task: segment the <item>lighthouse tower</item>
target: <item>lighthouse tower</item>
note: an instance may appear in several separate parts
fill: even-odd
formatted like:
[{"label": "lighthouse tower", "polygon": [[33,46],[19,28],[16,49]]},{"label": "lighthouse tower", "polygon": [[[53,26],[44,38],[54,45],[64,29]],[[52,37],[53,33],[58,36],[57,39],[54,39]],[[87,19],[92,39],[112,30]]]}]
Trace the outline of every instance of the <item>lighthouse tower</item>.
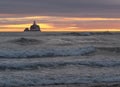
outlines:
[{"label": "lighthouse tower", "polygon": [[30,26],[30,31],[41,31],[40,28],[39,24],[38,26],[35,20],[33,23],[34,24]]}]

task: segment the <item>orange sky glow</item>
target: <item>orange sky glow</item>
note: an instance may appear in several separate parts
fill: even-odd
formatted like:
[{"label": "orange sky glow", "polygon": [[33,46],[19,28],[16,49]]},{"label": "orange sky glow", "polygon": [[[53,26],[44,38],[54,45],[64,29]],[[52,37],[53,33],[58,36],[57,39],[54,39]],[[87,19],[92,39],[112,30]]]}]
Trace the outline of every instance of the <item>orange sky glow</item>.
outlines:
[{"label": "orange sky glow", "polygon": [[74,31],[79,32],[83,31],[87,32],[92,31],[120,31],[120,18],[86,18],[70,17],[62,17],[46,16],[31,16],[29,17],[18,17],[12,18],[14,17],[4,18],[0,18],[0,32],[20,32],[24,31],[24,29],[28,27],[29,28],[32,24],[33,21],[36,20],[38,24],[39,26],[40,24],[41,30],[41,31],[46,32],[59,32],[66,31],[64,32]]}]

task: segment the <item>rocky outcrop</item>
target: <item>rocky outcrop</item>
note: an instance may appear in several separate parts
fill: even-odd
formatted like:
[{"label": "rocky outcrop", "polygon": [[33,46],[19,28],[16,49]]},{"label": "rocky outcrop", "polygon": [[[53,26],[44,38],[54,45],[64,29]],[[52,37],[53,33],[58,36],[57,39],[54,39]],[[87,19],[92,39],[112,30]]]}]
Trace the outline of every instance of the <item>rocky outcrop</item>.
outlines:
[{"label": "rocky outcrop", "polygon": [[29,28],[25,28],[24,32],[25,31],[29,31]]},{"label": "rocky outcrop", "polygon": [[36,24],[35,20],[33,23],[34,24],[30,26],[30,30],[29,28],[25,28],[24,32],[25,31],[41,31],[40,28],[40,26]]}]

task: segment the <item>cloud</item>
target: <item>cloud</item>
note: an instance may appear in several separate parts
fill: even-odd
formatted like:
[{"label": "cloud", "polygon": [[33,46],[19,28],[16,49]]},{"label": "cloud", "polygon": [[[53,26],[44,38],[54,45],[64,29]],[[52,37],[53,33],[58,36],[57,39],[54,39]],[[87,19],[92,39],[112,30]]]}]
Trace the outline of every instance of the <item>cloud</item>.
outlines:
[{"label": "cloud", "polygon": [[[119,12],[120,6],[120,0],[1,0],[0,3],[0,13],[3,14],[14,14],[15,18],[18,15],[24,16],[29,15],[33,15],[50,16],[66,16],[83,17],[111,17],[113,18],[118,17],[119,19],[120,15],[120,10]],[[1,17],[6,17],[5,15],[1,15]],[[16,13],[17,15],[15,15]]]},{"label": "cloud", "polygon": [[120,26],[119,23],[120,25],[120,0],[0,0],[0,32],[1,30],[3,31],[7,30],[12,31],[24,31],[22,30],[26,27],[30,27],[28,26],[31,25],[32,21],[35,20],[39,23],[38,24],[42,25],[42,29],[50,31],[54,30],[58,31],[57,30],[63,31],[66,30],[92,30],[96,29],[103,30],[114,29],[119,30]]}]

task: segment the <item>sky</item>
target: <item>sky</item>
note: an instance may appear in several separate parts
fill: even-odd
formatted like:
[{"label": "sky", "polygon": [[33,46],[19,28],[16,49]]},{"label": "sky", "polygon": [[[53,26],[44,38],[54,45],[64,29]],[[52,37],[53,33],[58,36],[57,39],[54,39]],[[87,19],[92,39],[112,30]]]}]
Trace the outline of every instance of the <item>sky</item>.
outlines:
[{"label": "sky", "polygon": [[92,31],[120,31],[120,0],[0,0],[0,30],[1,32],[8,31],[12,32],[15,31],[22,31],[26,28],[29,28],[32,24],[35,19],[36,21],[41,28],[41,31],[45,32],[48,31]]}]

